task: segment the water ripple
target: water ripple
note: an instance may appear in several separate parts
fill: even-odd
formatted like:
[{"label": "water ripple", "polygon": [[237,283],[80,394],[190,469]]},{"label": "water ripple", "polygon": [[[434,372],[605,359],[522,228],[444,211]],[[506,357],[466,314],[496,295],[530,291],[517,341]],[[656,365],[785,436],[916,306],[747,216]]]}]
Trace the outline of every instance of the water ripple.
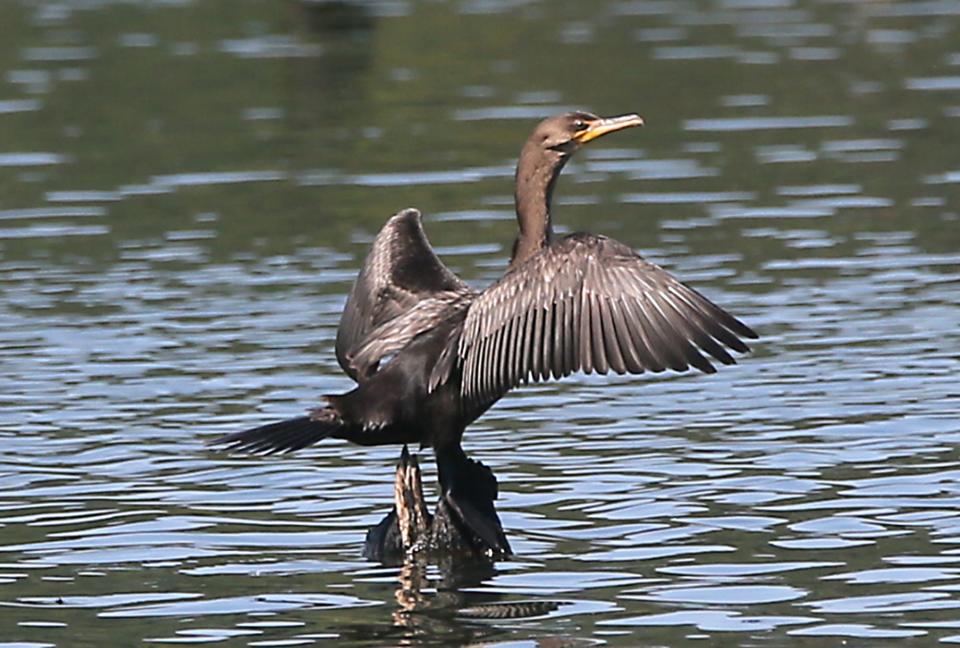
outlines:
[{"label": "water ripple", "polygon": [[[958,272],[955,195],[960,169],[948,143],[958,138],[956,2],[831,3],[806,0],[615,0],[584,8],[558,0],[555,12],[522,0],[483,0],[460,5],[388,0],[374,3],[292,3],[282,19],[256,1],[213,14],[197,2],[157,2],[147,17],[107,3],[28,3],[0,21],[14,47],[0,51],[3,203],[0,207],[0,625],[6,645],[69,645],[73,637],[109,646],[117,642],[377,645],[614,644],[718,642],[788,644],[803,638],[869,644],[900,637],[947,644],[960,638],[960,425],[957,421]],[[206,439],[301,412],[350,387],[333,354],[337,322],[365,250],[387,215],[408,204],[423,208],[428,236],[447,262],[478,288],[501,277],[515,232],[511,178],[524,129],[541,117],[584,101],[584,78],[606,89],[592,96],[597,112],[642,111],[650,125],[590,146],[571,162],[555,190],[555,233],[585,229],[610,234],[671,270],[759,330],[753,352],[713,375],[580,376],[517,390],[469,428],[466,449],[496,472],[499,511],[516,556],[494,564],[375,564],[361,557],[364,534],[390,510],[397,448],[325,443],[288,457],[247,457],[206,448]],[[427,500],[440,498],[432,453],[420,450]],[[533,614],[495,617],[515,605]]]}]

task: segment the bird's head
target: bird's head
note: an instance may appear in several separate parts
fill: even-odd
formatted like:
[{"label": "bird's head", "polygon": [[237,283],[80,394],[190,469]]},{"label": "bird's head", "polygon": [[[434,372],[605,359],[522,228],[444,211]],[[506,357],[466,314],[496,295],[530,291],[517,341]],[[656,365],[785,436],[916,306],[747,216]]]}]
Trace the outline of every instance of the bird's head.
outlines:
[{"label": "bird's head", "polygon": [[633,114],[603,118],[587,112],[570,112],[545,119],[535,129],[529,141],[546,151],[558,152],[564,156],[568,156],[584,145],[604,135],[627,128],[643,125],[644,121],[639,115]]}]

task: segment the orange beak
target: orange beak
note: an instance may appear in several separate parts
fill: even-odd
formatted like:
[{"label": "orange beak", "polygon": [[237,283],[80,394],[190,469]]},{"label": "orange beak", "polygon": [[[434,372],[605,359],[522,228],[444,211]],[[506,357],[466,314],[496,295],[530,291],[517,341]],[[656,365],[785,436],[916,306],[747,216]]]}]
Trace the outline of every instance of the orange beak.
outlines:
[{"label": "orange beak", "polygon": [[573,137],[574,141],[580,144],[585,144],[609,133],[632,127],[645,125],[643,118],[636,114],[625,115],[598,119],[589,123],[587,128],[576,133]]}]

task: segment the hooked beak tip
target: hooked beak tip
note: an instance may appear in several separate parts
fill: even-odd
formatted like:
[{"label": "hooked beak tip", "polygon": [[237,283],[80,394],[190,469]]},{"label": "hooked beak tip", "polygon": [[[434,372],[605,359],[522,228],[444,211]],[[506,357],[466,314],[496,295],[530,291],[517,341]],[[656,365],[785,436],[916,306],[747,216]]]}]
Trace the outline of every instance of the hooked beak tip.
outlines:
[{"label": "hooked beak tip", "polygon": [[584,144],[607,134],[628,128],[645,125],[644,119],[639,114],[628,114],[619,116],[599,119],[590,124],[588,128],[582,131],[575,136],[576,141],[581,144]]}]

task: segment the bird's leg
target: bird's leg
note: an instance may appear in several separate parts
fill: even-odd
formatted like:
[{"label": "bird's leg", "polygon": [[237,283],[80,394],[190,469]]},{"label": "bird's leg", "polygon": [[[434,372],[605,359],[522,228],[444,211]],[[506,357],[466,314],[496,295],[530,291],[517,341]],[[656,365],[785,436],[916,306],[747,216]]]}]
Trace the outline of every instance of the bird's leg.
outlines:
[{"label": "bird's leg", "polygon": [[394,484],[394,507],[386,517],[368,532],[363,553],[368,559],[380,561],[393,561],[403,559],[407,554],[418,550],[428,543],[432,519],[424,501],[419,464],[415,456],[411,456],[405,444],[397,466]]},{"label": "bird's leg", "polygon": [[493,503],[498,495],[497,481],[492,471],[480,462],[468,458],[459,446],[453,448],[437,449],[437,462],[442,493],[433,522],[432,545],[435,549],[446,551],[464,551],[494,557],[509,555],[511,550]]},{"label": "bird's leg", "polygon": [[414,553],[427,546],[429,540],[432,517],[428,511],[423,494],[421,474],[417,457],[410,455],[406,445],[404,445],[396,475],[394,496],[402,547],[407,554]]}]

